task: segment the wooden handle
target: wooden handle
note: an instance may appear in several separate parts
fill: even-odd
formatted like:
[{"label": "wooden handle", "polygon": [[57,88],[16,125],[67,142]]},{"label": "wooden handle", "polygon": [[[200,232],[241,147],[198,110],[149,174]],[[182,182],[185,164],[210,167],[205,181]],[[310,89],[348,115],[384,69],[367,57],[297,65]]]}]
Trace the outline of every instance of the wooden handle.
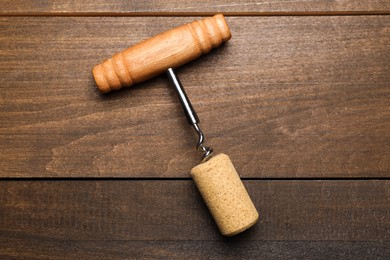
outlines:
[{"label": "wooden handle", "polygon": [[114,55],[113,57],[94,67],[92,72],[97,86],[100,91],[104,93],[147,80],[165,71],[169,68],[175,68],[195,59],[204,54],[208,53],[211,49],[219,46],[224,42],[228,41],[231,37],[230,31],[223,15],[218,14],[212,17],[190,23],[162,33],[142,42]]}]

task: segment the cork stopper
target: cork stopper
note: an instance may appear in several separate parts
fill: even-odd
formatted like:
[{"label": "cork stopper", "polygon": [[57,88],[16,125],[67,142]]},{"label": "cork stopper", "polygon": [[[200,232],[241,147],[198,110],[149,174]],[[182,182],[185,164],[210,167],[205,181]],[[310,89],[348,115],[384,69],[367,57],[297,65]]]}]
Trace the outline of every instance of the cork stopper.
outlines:
[{"label": "cork stopper", "polygon": [[249,228],[255,224],[258,219],[259,215],[242,182],[229,157],[224,154],[220,154],[213,157],[209,160],[192,168],[191,173],[193,179],[196,185],[222,234],[226,236],[233,236]]}]

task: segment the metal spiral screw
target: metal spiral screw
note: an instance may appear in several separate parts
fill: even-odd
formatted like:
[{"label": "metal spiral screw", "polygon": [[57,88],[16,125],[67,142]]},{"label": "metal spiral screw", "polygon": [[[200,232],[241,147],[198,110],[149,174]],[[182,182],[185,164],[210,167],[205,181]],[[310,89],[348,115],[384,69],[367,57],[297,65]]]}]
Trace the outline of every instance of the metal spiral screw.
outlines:
[{"label": "metal spiral screw", "polygon": [[183,108],[189,124],[193,126],[198,136],[197,150],[204,153],[202,157],[202,162],[204,162],[211,158],[213,150],[211,147],[204,146],[205,137],[199,125],[200,122],[198,117],[189,100],[179,79],[172,68],[169,68],[166,73],[172,85],[173,85],[178,96],[181,104]]},{"label": "metal spiral screw", "polygon": [[203,143],[205,140],[204,134],[203,133],[198,124],[194,124],[193,126],[198,135],[198,139],[197,150],[204,153],[202,157],[202,162],[204,162],[211,158],[211,155],[213,151],[213,148],[204,146]]}]

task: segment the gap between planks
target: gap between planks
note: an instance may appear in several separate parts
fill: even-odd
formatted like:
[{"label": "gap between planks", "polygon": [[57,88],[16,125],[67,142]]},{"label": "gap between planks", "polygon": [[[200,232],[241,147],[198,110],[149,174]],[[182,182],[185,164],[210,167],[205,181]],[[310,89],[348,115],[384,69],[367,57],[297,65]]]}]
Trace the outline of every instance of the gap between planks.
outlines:
[{"label": "gap between planks", "polygon": [[[141,181],[189,181],[193,178],[179,177],[175,177],[173,178],[167,177],[118,177],[119,178],[113,177],[8,177],[2,178],[0,177],[1,181],[17,182],[38,181],[72,181],[76,182],[81,181]],[[242,181],[338,181],[336,182],[344,181],[348,182],[349,181],[390,181],[390,178],[386,177],[364,177],[342,178],[335,177],[323,178],[293,178],[295,177],[287,178],[267,178],[255,177],[253,178],[241,178]]]},{"label": "gap between planks", "polygon": [[18,12],[0,13],[0,17],[151,17],[155,16],[166,17],[194,17],[211,16],[217,13],[221,13],[226,16],[299,16],[356,16],[379,15],[390,15],[390,11],[314,11],[310,12],[39,12],[35,13],[23,12]]}]

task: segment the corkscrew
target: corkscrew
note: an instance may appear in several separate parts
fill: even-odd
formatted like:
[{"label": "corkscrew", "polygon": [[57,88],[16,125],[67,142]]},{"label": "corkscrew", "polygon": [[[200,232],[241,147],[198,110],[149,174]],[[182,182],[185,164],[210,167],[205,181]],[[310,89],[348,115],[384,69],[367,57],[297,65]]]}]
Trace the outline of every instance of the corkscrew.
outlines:
[{"label": "corkscrew", "polygon": [[93,74],[97,87],[101,92],[105,93],[141,82],[165,72],[175,89],[188,121],[198,135],[197,150],[203,153],[202,162],[191,169],[191,176],[223,235],[231,236],[241,232],[254,225],[259,217],[258,213],[245,188],[229,157],[224,154],[212,155],[214,149],[204,145],[205,137],[200,127],[200,121],[186,93],[173,69],[209,52],[231,38],[231,33],[223,15],[219,14],[212,17],[190,23],[174,29],[167,31],[116,54],[93,68]]},{"label": "corkscrew", "polygon": [[202,162],[207,161],[211,156],[214,150],[210,147],[204,146],[205,137],[199,125],[200,121],[180,81],[180,80],[172,68],[169,68],[166,73],[172,85],[173,85],[178,96],[181,104],[184,110],[184,112],[187,118],[188,123],[193,126],[198,136],[197,150],[204,153],[202,157]]}]

